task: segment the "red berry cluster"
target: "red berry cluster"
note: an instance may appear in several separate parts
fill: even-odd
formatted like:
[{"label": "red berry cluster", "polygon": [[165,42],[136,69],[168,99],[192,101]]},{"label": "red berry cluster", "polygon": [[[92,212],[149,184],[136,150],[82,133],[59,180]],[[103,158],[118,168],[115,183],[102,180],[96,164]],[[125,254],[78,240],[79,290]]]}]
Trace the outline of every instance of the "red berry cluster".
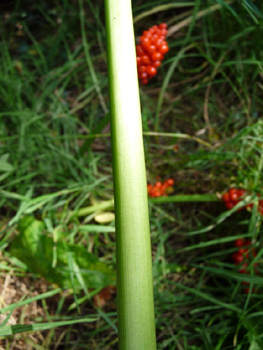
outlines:
[{"label": "red berry cluster", "polygon": [[[235,247],[239,248],[237,252],[232,255],[232,259],[236,265],[240,265],[240,267],[239,272],[243,274],[248,274],[250,273],[246,270],[249,264],[257,255],[255,248],[251,246],[251,241],[249,240],[245,240],[241,238],[240,238],[235,241]],[[244,282],[241,283],[245,286],[249,285],[249,282],[242,281]],[[250,288],[245,288],[244,291],[245,293],[249,293]],[[255,263],[252,267],[257,268],[258,266],[259,265]],[[258,273],[258,272],[255,268],[255,272]],[[254,289],[251,291],[254,292]]]},{"label": "red berry cluster", "polygon": [[158,26],[156,25],[143,32],[143,34],[140,38],[140,44],[136,45],[137,63],[138,71],[138,75],[140,80],[142,84],[147,84],[149,79],[156,75],[157,71],[157,68],[161,65],[161,61],[164,59],[164,55],[168,52],[169,48],[167,42],[165,41],[165,37],[167,34],[167,24],[163,23]]},{"label": "red berry cluster", "polygon": [[172,191],[172,187],[174,184],[174,180],[170,178],[168,179],[162,183],[161,181],[156,182],[155,185],[149,184],[147,185],[147,189],[149,196],[153,198],[162,196],[166,196]]},{"label": "red berry cluster", "polygon": [[222,200],[224,201],[227,208],[228,209],[232,209],[241,199],[244,195],[245,194],[245,190],[244,189],[232,188],[222,196]]},{"label": "red berry cluster", "polygon": [[[247,194],[245,190],[243,189],[236,188],[232,188],[222,196],[222,200],[224,201],[226,206],[229,210],[233,208],[236,204],[244,198],[245,194]],[[259,200],[258,206],[258,210],[263,216],[263,200]],[[248,209],[249,208],[253,209],[253,203],[249,203],[251,204],[247,204],[244,208]]]}]

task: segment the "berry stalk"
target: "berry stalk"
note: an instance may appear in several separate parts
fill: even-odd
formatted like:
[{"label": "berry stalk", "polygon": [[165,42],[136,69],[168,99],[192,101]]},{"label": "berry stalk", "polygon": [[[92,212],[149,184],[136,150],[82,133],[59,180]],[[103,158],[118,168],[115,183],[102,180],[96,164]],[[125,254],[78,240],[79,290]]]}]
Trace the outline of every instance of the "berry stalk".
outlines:
[{"label": "berry stalk", "polygon": [[144,155],[137,69],[131,5],[131,0],[105,0],[108,69],[110,104],[112,153],[114,182],[114,196],[116,220],[117,283],[118,326],[119,344],[120,350],[156,349],[155,325],[154,314],[151,247],[149,225],[147,187]]}]

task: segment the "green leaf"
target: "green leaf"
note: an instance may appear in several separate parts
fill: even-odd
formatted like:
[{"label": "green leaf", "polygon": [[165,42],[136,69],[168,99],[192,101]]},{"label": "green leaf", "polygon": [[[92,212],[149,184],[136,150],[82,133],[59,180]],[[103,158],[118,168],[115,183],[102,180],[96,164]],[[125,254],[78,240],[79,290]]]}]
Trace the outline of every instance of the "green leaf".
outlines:
[{"label": "green leaf", "polygon": [[250,344],[249,350],[260,350],[263,348],[259,347],[258,343],[254,340],[253,342],[252,340],[251,346]]},{"label": "green leaf", "polygon": [[248,0],[243,0],[243,4],[244,4],[248,11],[248,12],[253,13],[262,19],[263,17],[263,15],[257,6],[252,1]]},{"label": "green leaf", "polygon": [[243,322],[243,326],[245,327],[247,332],[250,344],[249,350],[258,350],[263,349],[262,328],[262,316],[257,315],[257,313],[253,314],[255,315],[251,314],[246,317]]},{"label": "green leaf", "polygon": [[[10,250],[11,255],[17,258],[27,265],[28,269],[46,278],[49,282],[54,283],[64,288],[74,288],[75,291],[81,289],[83,285],[82,281],[84,281],[87,288],[102,288],[108,285],[115,284],[115,274],[106,264],[102,262],[95,256],[87,251],[84,246],[69,244],[61,239],[55,243],[45,230],[45,226],[43,222],[30,217],[24,217],[21,221],[18,228],[20,234],[16,237],[11,245]],[[70,272],[69,265],[69,255],[71,258],[71,264],[73,262],[74,270]],[[55,265],[53,262],[54,252],[56,254]]]},{"label": "green leaf", "polygon": [[6,312],[12,311],[16,308],[21,307],[25,305],[27,305],[35,301],[36,301],[51,297],[54,295],[59,294],[57,293],[61,292],[61,289],[54,289],[45,293],[39,294],[33,297],[29,298],[25,300],[21,300],[15,303],[9,305],[0,309],[0,314],[2,314]]},{"label": "green leaf", "polygon": [[79,230],[83,232],[87,232],[102,233],[115,232],[115,227],[103,225],[81,225],[79,228]]},{"label": "green leaf", "polygon": [[9,163],[7,162],[8,156],[8,154],[4,154],[6,155],[2,155],[0,159],[0,172],[11,172],[13,170],[13,166]]},{"label": "green leaf", "polygon": [[8,336],[13,335],[19,333],[35,331],[39,331],[46,330],[54,328],[61,326],[65,326],[74,324],[90,322],[93,322],[97,320],[96,318],[82,318],[84,319],[79,319],[63,321],[44,323],[37,323],[29,325],[13,325],[5,326],[0,328],[0,336]]},{"label": "green leaf", "polygon": [[11,164],[1,160],[0,158],[0,171],[5,172],[9,172],[13,170],[13,166]]}]

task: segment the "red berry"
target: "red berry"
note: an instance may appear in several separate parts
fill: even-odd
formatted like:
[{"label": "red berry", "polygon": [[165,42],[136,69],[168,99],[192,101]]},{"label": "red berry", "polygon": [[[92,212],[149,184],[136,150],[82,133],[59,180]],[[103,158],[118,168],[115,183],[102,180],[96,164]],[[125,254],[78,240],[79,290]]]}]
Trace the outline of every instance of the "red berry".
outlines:
[{"label": "red berry", "polygon": [[141,80],[141,83],[145,85],[148,83],[148,80],[149,79],[145,78]]},{"label": "red berry", "polygon": [[156,61],[160,61],[163,57],[161,53],[159,52],[155,52],[151,55],[151,59],[154,63]]},{"label": "red berry", "polygon": [[254,288],[250,289],[252,288],[245,288],[244,291],[246,294],[249,294],[250,292],[251,289],[251,293],[254,293],[255,289]]},{"label": "red berry", "polygon": [[148,47],[148,45],[152,44],[151,43],[151,42],[150,38],[143,36],[140,37],[140,42],[143,48]]},{"label": "red berry", "polygon": [[161,62],[160,61],[156,61],[152,63],[152,66],[156,68],[159,68],[157,67],[161,66]]},{"label": "red berry", "polygon": [[142,79],[146,79],[148,75],[147,74],[146,72],[143,72],[139,73],[139,78]]},{"label": "red berry", "polygon": [[150,45],[147,47],[147,51],[149,54],[153,54],[156,50],[156,49],[155,45]]},{"label": "red berry", "polygon": [[170,178],[166,180],[166,182],[169,186],[173,186],[174,184],[174,180],[171,178]]},{"label": "red berry", "polygon": [[262,215],[263,209],[263,202],[261,199],[258,204],[258,210]]},{"label": "red berry", "polygon": [[166,187],[169,187],[165,181],[162,186],[162,188],[164,191],[168,188]]},{"label": "red berry", "polygon": [[161,35],[165,37],[166,36],[168,31],[166,29],[162,29],[160,33]]},{"label": "red berry", "polygon": [[156,38],[158,39],[152,41],[155,46],[157,47],[157,51],[161,45],[162,46],[165,42],[164,39],[163,39],[160,37]]},{"label": "red berry", "polygon": [[143,55],[145,56],[141,56],[141,58],[142,64],[146,65],[150,64],[151,60],[150,62],[150,59],[148,55]]},{"label": "red berry", "polygon": [[147,190],[150,191],[152,190],[154,186],[152,184],[148,184],[147,186]]},{"label": "red berry", "polygon": [[245,281],[242,281],[242,285],[249,285],[249,282]]},{"label": "red berry", "polygon": [[137,66],[140,66],[142,62],[142,60],[140,56],[137,56],[136,58],[137,62]]},{"label": "red berry", "polygon": [[149,42],[147,45],[146,43],[144,47],[143,45],[143,47],[146,52],[147,55],[149,48],[151,45]]},{"label": "red berry", "polygon": [[238,189],[237,192],[238,193],[238,197],[241,197],[245,194],[245,190],[243,189]]},{"label": "red berry", "polygon": [[151,38],[151,41],[152,43],[156,41],[159,37],[159,35],[157,34],[153,34]]},{"label": "red berry", "polygon": [[163,195],[164,192],[163,192],[162,188],[157,188],[156,190],[156,194],[158,197]]},{"label": "red berry", "polygon": [[138,67],[138,73],[142,73],[146,72],[147,68],[146,70],[146,66],[142,65]]},{"label": "red berry", "polygon": [[249,255],[249,253],[248,249],[244,249],[242,248],[238,250],[238,254],[241,254],[244,258],[248,259]]},{"label": "red berry", "polygon": [[155,67],[151,66],[147,66],[147,73],[149,77],[154,77],[152,76],[156,75],[157,71]]},{"label": "red berry", "polygon": [[227,208],[228,210],[229,208],[229,210],[233,208],[235,204],[231,201],[227,201],[226,203],[225,201],[225,204]]},{"label": "red berry", "polygon": [[246,209],[252,209],[253,207],[253,203],[248,204],[246,205]]},{"label": "red berry", "polygon": [[158,31],[158,27],[159,26],[155,25],[152,27],[153,33],[156,33]]},{"label": "red berry", "polygon": [[239,253],[234,253],[232,256],[232,258],[236,264],[240,264],[244,259],[243,255]]},{"label": "red berry", "polygon": [[152,197],[156,197],[157,195],[157,191],[158,189],[154,187],[153,188],[150,192],[150,196]]},{"label": "red berry", "polygon": [[145,37],[146,37],[150,38],[152,36],[151,32],[147,31],[143,31],[143,32],[142,36]]},{"label": "red berry", "polygon": [[162,184],[159,180],[157,183],[156,181],[155,187],[157,188],[161,188],[162,186]]},{"label": "red berry", "polygon": [[158,51],[162,54],[164,55],[165,54],[169,51],[169,48],[167,44],[164,44],[158,48]]},{"label": "red berry", "polygon": [[229,191],[230,199],[233,201],[237,201],[237,200],[239,197],[238,193],[238,189],[234,188],[231,188]]},{"label": "red berry", "polygon": [[136,48],[137,57],[138,56],[142,56],[146,53],[145,52],[142,47],[141,45],[137,45]]},{"label": "red berry", "polygon": [[159,28],[162,29],[167,29],[167,24],[165,23],[161,23],[160,25],[159,23]]},{"label": "red berry", "polygon": [[222,196],[222,200],[226,202],[229,201],[230,201],[230,197],[228,192],[227,192]]},{"label": "red berry", "polygon": [[248,249],[242,248],[238,250],[238,253],[242,254],[246,254],[248,251]]},{"label": "red berry", "polygon": [[240,247],[244,246],[245,242],[244,243],[244,239],[240,238],[235,241],[235,245],[236,247]]},{"label": "red berry", "polygon": [[247,263],[243,263],[242,266],[242,267],[239,271],[240,273],[245,274],[247,273],[246,267],[247,269],[248,265]]}]

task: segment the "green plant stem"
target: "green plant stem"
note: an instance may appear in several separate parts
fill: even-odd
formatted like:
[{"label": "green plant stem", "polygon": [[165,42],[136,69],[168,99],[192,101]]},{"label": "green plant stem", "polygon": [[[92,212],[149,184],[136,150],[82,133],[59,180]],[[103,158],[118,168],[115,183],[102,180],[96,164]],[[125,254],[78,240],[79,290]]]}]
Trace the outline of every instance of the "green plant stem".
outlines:
[{"label": "green plant stem", "polygon": [[167,203],[178,202],[176,203],[183,202],[216,202],[221,200],[215,195],[213,194],[192,194],[190,195],[180,195],[168,196],[166,197],[164,196],[156,198],[149,198],[150,202],[157,204]]},{"label": "green plant stem", "polygon": [[[153,136],[173,138],[187,139],[195,141],[211,149],[213,149],[213,145],[212,145],[205,141],[197,137],[189,135],[190,134],[176,133],[155,132],[148,131],[150,132],[143,132],[144,137],[145,136],[149,136],[149,137]],[[82,155],[88,148],[92,143],[94,138],[105,138],[110,137],[110,133],[98,133],[94,134],[84,135],[79,135],[78,138],[81,139],[86,139],[86,140],[84,144],[81,148],[80,152],[81,152]],[[63,137],[55,137],[56,141],[58,139],[62,139],[65,137],[61,136]],[[99,128],[100,124],[98,127]]]},{"label": "green plant stem", "polygon": [[118,324],[119,342],[119,350],[156,350],[155,324],[153,296],[152,263],[147,194],[141,118],[134,37],[131,4],[131,0],[105,0],[108,68],[110,100],[111,133],[114,185],[116,224],[117,279]]},{"label": "green plant stem", "polygon": [[71,215],[69,215],[80,217],[86,216],[93,213],[108,210],[113,210],[114,208],[114,201],[113,199],[111,200],[102,202],[92,206],[86,207],[80,209],[74,213],[73,211]]},{"label": "green plant stem", "polygon": [[155,132],[144,132],[143,135],[146,136],[159,136],[177,138],[188,139],[193,140],[211,149],[213,146],[207,142],[197,137],[186,134],[178,133],[173,133]]},{"label": "green plant stem", "polygon": [[[214,202],[221,201],[221,199],[217,196],[214,194],[193,194],[187,195],[181,194],[183,195],[171,195],[166,197],[150,198],[149,197],[149,202],[156,203],[154,204],[159,204],[175,202],[210,202]],[[105,201],[95,205],[87,207],[82,208],[75,212],[73,211],[71,215],[69,216],[74,216],[79,217],[86,216],[92,213],[108,210],[113,210],[114,208],[114,200],[108,200],[110,201]]]}]

